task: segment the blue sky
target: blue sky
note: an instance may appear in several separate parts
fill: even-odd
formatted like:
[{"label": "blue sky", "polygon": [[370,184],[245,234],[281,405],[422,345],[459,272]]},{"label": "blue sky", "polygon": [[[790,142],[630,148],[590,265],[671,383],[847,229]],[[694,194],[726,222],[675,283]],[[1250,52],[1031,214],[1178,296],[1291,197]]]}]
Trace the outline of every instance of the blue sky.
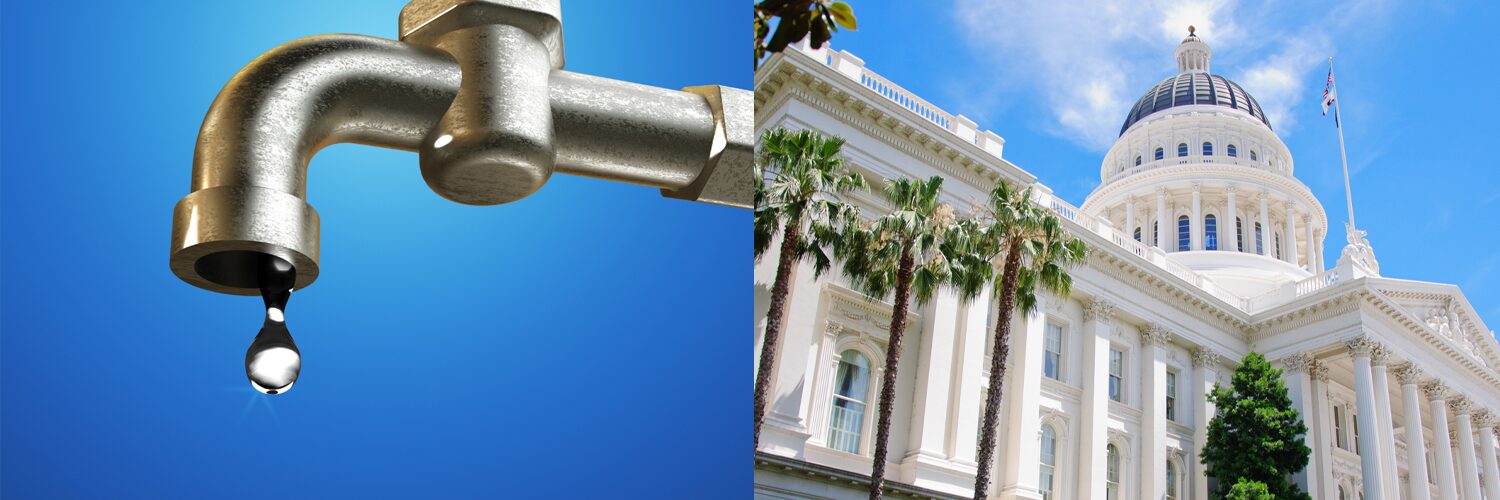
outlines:
[{"label": "blue sky", "polygon": [[1483,150],[1500,132],[1494,120],[1500,101],[1493,89],[1499,60],[1491,31],[1500,11],[1493,2],[1408,2],[1373,0],[1241,2],[1237,1],[955,0],[929,3],[853,1],[860,29],[835,35],[833,48],[852,51],[875,71],[950,112],[969,116],[1006,139],[1005,156],[1077,205],[1098,183],[1099,160],[1117,135],[1128,108],[1148,88],[1176,71],[1171,54],[1191,23],[1214,50],[1212,70],[1242,84],[1264,106],[1275,130],[1293,152],[1297,177],[1313,189],[1335,224],[1325,242],[1327,263],[1335,262],[1346,238],[1342,226],[1347,219],[1336,132],[1331,117],[1321,117],[1319,103],[1329,55],[1335,57],[1354,194],[1356,220],[1368,234],[1386,277],[1458,284],[1492,329],[1500,320],[1500,158]]}]

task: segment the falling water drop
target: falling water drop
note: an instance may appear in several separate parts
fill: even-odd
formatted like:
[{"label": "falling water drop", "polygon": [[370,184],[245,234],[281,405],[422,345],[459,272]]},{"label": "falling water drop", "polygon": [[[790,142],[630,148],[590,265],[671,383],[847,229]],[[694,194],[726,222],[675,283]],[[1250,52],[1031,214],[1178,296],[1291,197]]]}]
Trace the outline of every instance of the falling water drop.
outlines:
[{"label": "falling water drop", "polygon": [[285,323],[284,312],[291,293],[296,273],[290,264],[284,260],[268,256],[262,266],[260,277],[260,286],[266,309],[266,317],[262,327],[247,351],[245,361],[246,372],[251,384],[257,391],[267,394],[285,393],[297,380],[301,364],[300,353]]}]

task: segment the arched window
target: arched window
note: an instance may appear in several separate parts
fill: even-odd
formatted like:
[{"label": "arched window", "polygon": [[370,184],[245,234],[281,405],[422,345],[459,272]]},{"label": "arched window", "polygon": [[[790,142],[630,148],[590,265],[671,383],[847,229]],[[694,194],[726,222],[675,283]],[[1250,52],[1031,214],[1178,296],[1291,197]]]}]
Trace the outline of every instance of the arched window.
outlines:
[{"label": "arched window", "polygon": [[1112,444],[1108,444],[1106,450],[1106,500],[1119,500],[1120,478],[1120,463],[1119,453],[1117,447]]},{"label": "arched window", "polygon": [[1166,500],[1176,500],[1178,497],[1178,477],[1176,463],[1169,458],[1166,463],[1166,492],[1164,498]]},{"label": "arched window", "polygon": [[1241,217],[1235,217],[1235,230],[1237,250],[1239,252],[1244,252],[1244,233]]},{"label": "arched window", "polygon": [[1185,143],[1181,143],[1178,145],[1177,156],[1180,157],[1184,157],[1188,155],[1188,145]]},{"label": "arched window", "polygon": [[1213,156],[1213,146],[1211,142],[1204,141],[1203,146],[1203,156]]},{"label": "arched window", "polygon": [[1228,144],[1226,150],[1226,152],[1229,157],[1237,157],[1237,147],[1233,144]]},{"label": "arched window", "polygon": [[1190,244],[1190,224],[1189,217],[1185,215],[1178,217],[1178,251],[1187,251],[1191,249]]},{"label": "arched window", "polygon": [[865,412],[868,402],[868,386],[870,371],[870,361],[862,354],[854,350],[846,350],[841,355],[837,370],[834,391],[834,399],[829,422],[829,443],[831,448],[854,454],[860,454],[861,436]]},{"label": "arched window", "polygon": [[1039,489],[1043,500],[1052,500],[1054,496],[1054,481],[1056,462],[1056,434],[1051,425],[1043,425],[1041,430],[1040,443],[1040,468]]},{"label": "arched window", "polygon": [[1140,227],[1136,227],[1133,233],[1133,237],[1135,241],[1140,242],[1142,241],[1142,231]]},{"label": "arched window", "polygon": [[1159,147],[1154,150],[1154,160],[1160,160],[1164,159],[1164,148]]},{"label": "arched window", "polygon": [[1346,494],[1344,489],[1342,485],[1337,486],[1338,492],[1338,500],[1347,500]]},{"label": "arched window", "polygon": [[1257,254],[1264,255],[1264,252],[1261,223],[1257,221],[1254,225],[1255,249]]},{"label": "arched window", "polygon": [[1217,250],[1217,237],[1218,235],[1216,217],[1211,214],[1205,216],[1204,225],[1205,229],[1204,240],[1206,250]]},{"label": "arched window", "polygon": [[1251,161],[1258,161],[1258,156],[1256,151],[1252,149],[1250,153],[1250,157]]},{"label": "arched window", "polygon": [[1282,259],[1282,254],[1280,233],[1276,233],[1274,236],[1274,254],[1277,259]]},{"label": "arched window", "polygon": [[1138,155],[1138,156],[1135,157],[1134,165],[1139,167],[1142,163],[1142,157]]}]

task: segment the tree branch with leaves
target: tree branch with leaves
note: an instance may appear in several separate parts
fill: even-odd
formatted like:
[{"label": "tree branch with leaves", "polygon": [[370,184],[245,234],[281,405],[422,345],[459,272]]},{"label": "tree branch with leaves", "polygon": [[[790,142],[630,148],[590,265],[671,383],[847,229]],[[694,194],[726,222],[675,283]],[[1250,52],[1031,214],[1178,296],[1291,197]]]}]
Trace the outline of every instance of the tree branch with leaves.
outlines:
[{"label": "tree branch with leaves", "polygon": [[[810,36],[809,43],[813,49],[821,48],[840,27],[852,31],[856,30],[857,23],[851,7],[846,2],[823,0],[763,0],[754,6],[755,18],[754,24],[755,38],[754,54],[755,68],[767,53],[781,52],[790,44]],[[771,30],[774,21],[775,27],[774,35]]]}]

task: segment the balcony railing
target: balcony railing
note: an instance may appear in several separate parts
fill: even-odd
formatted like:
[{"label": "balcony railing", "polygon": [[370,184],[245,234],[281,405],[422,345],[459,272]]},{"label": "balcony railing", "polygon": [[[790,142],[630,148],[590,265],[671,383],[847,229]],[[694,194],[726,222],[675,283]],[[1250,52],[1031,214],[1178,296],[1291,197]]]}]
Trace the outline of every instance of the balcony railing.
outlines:
[{"label": "balcony railing", "polygon": [[831,448],[859,455],[864,404],[855,402],[846,402],[851,407],[844,407],[836,405],[832,406],[831,421],[829,435],[829,444]]}]

